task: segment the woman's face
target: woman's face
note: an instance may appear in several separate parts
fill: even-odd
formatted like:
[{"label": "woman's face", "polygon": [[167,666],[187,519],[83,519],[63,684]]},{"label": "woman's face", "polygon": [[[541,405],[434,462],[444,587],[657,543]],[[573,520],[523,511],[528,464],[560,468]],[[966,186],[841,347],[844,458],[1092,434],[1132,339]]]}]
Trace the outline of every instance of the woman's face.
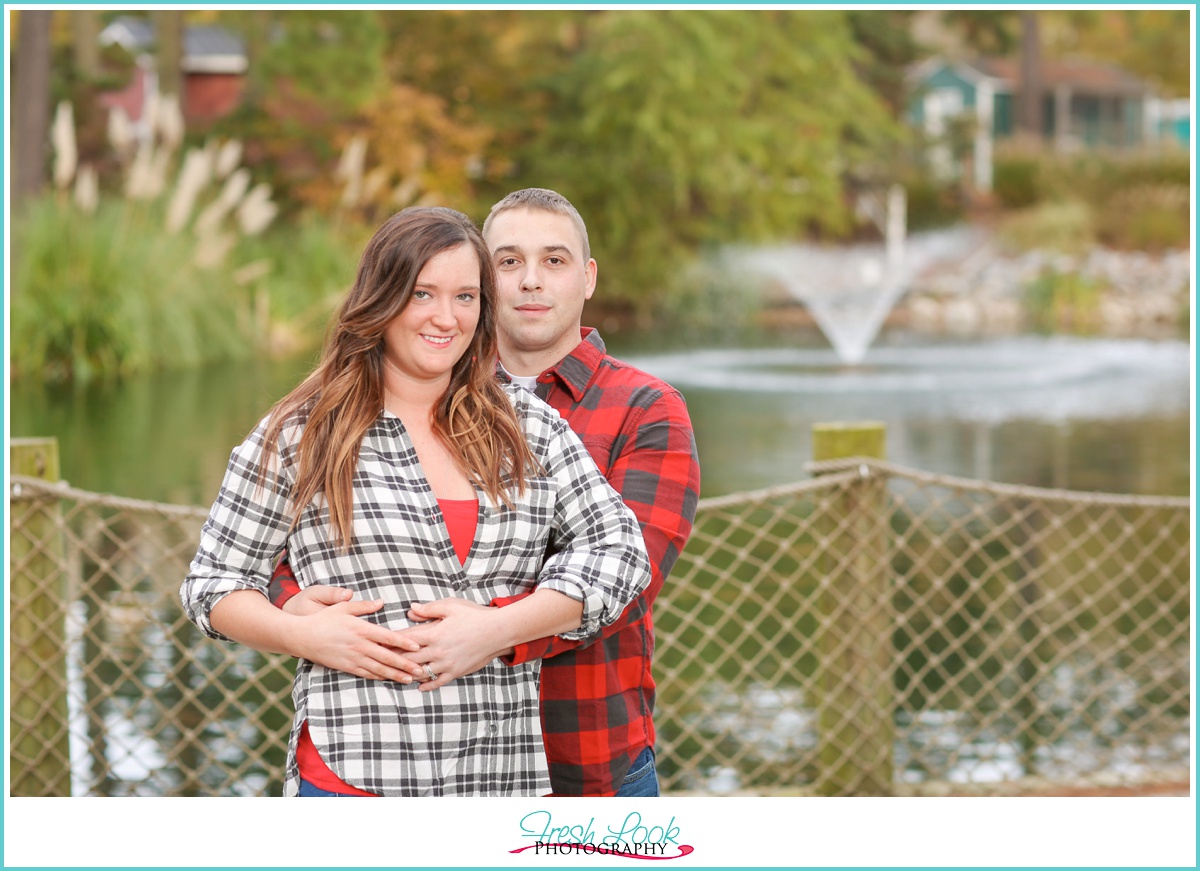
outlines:
[{"label": "woman's face", "polygon": [[472,246],[465,244],[440,252],[429,260],[419,274],[408,304],[387,326],[384,333],[384,356],[401,375],[419,381],[448,381],[452,368],[468,349],[476,331],[481,311],[481,272],[478,258]]}]

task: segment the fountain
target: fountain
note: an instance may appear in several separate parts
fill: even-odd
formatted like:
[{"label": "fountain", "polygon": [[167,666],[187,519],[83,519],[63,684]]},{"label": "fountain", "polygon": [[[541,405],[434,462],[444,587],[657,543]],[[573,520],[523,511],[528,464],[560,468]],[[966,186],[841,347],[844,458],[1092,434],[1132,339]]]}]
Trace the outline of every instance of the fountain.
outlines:
[{"label": "fountain", "polygon": [[860,365],[892,308],[919,273],[933,263],[959,256],[977,243],[976,235],[966,228],[906,236],[904,190],[897,185],[889,190],[884,207],[869,199],[861,201],[859,212],[869,217],[884,231],[884,244],[866,244],[829,248],[807,245],[789,245],[749,248],[733,248],[725,253],[726,264],[741,271],[753,271],[776,280],[795,299],[804,304],[844,365]]}]

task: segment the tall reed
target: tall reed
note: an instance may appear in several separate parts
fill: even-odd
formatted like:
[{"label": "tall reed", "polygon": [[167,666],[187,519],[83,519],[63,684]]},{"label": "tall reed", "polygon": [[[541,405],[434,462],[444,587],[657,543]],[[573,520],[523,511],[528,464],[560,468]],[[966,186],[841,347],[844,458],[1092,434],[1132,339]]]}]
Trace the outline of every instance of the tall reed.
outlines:
[{"label": "tall reed", "polygon": [[[94,167],[78,165],[70,105],[60,104],[50,133],[55,152],[54,181],[57,192],[25,203],[13,215],[10,367],[13,378],[83,380],[247,356],[260,350],[270,332],[268,288],[261,280],[276,264],[296,257],[289,245],[263,245],[258,240],[278,213],[266,185],[253,185],[249,171],[240,167],[241,144],[228,142],[190,150],[181,162],[178,153],[185,137],[177,102],[163,100],[151,108],[152,134],[136,141],[126,118],[114,112],[109,127],[114,153],[124,162],[121,179],[98,179]],[[258,279],[254,288],[238,278],[250,274]],[[256,268],[247,273],[245,267],[254,260]],[[74,181],[74,197],[66,193]]]}]

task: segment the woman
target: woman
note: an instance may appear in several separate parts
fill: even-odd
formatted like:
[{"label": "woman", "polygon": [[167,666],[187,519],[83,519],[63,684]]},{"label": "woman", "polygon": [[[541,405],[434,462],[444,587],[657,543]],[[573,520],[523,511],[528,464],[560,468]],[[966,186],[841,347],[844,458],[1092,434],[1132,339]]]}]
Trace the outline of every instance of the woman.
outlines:
[{"label": "woman", "polygon": [[[577,438],[548,405],[495,379],[496,277],[482,236],[466,216],[447,208],[413,208],[389,218],[368,244],[315,372],[279,402],[234,453],[180,595],[188,615],[208,635],[299,657],[293,695],[296,710],[289,748],[284,794],[461,795],[543,795],[550,791],[537,708],[538,665],[505,668],[496,661],[431,692],[418,692],[415,678],[436,679],[435,662],[419,667],[403,656],[417,647],[401,634],[409,604],[453,595],[485,605],[497,596],[534,591],[515,605],[568,638],[586,637],[611,622],[650,580],[637,521],[601,476]],[[302,618],[277,610],[265,596],[274,561],[285,547],[301,585],[330,584],[352,588],[356,600],[382,600],[383,608],[370,614],[348,602]],[[388,655],[346,660],[347,637]]]}]

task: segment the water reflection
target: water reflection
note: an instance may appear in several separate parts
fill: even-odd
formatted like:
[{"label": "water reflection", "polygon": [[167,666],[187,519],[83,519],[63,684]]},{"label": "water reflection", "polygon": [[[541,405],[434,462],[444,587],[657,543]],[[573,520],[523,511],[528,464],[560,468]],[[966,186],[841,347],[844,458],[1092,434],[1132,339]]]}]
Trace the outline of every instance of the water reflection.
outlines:
[{"label": "water reflection", "polygon": [[[682,353],[616,353],[679,386],[688,399],[700,447],[706,496],[803,479],[813,423],[842,419],[881,419],[887,424],[890,458],[921,469],[1017,483],[1128,493],[1187,494],[1190,488],[1190,350],[1185,343],[1024,338],[977,344],[913,342],[892,334],[872,350],[870,365],[845,369],[822,347],[714,349]],[[241,690],[246,711],[286,694],[286,673],[247,691],[241,675],[259,673],[259,660],[248,652],[235,673],[223,672],[204,647],[202,671],[219,677],[190,710],[179,692],[199,680],[169,651],[198,643],[192,634],[173,639],[127,616],[148,611],[141,599],[155,577],[174,583],[175,573],[118,566],[117,580],[94,591],[84,613],[71,612],[72,685],[90,681],[73,702],[71,719],[88,721],[73,737],[74,779],[82,791],[104,794],[206,793],[209,772],[186,784],[169,758],[199,758],[202,744],[231,759],[253,748],[257,762],[247,767],[238,792],[277,792],[287,723],[259,730],[240,712],[219,728],[162,733],[163,708],[135,705],[122,695],[124,677],[135,671],[159,693],[165,708],[189,723]],[[277,398],[298,381],[312,361],[304,359],[177,373],[81,390],[16,386],[11,395],[12,435],[58,435],[65,478],[84,488],[177,503],[207,505],[212,499],[232,448]],[[706,734],[741,743],[766,767],[813,752],[813,704],[796,688],[750,687],[743,692],[713,685],[698,710],[683,713]],[[962,711],[915,710],[895,754],[903,778],[976,781],[1014,777],[1029,764],[1002,731],[981,731]],[[1105,758],[1120,771],[1137,774],[1188,756],[1187,733],[1174,735],[1164,749],[1111,745],[1072,725],[1032,760],[1043,776],[1069,777]],[[1108,722],[1140,715],[1133,687],[1082,663],[1041,688],[1063,697],[1063,720],[1071,705]],[[712,767],[691,788],[723,793],[750,786],[734,771]],[[106,637],[114,652],[103,657],[77,627],[84,622],[123,627]],[[156,617],[156,626],[179,622],[173,597]],[[1106,696],[1071,699],[1072,692],[1107,686]],[[81,705],[102,695],[108,700],[101,709]],[[976,735],[962,746],[958,733]]]},{"label": "water reflection", "polygon": [[1183,495],[1189,492],[1190,347],[1184,342],[1022,337],[966,343],[917,343],[897,336],[872,349],[869,365],[842,367],[831,350],[815,348],[728,349],[632,356],[631,361],[683,390],[697,430],[706,496],[760,487],[804,478],[803,466],[811,457],[811,425],[840,420],[880,420],[886,424],[889,459],[924,470],[1014,483],[1116,492]]},{"label": "water reflection", "polygon": [[[1131,675],[1100,666],[1081,653],[1070,663],[1063,663],[1034,691],[1047,702],[1037,745],[1028,753],[1021,747],[1019,723],[986,708],[897,710],[893,760],[896,779],[902,783],[994,784],[1034,777],[1057,782],[1081,782],[1101,771],[1123,781],[1169,779],[1186,769],[1191,755],[1186,701],[1162,716],[1153,732],[1158,741],[1134,740],[1125,732],[1148,715]],[[720,795],[777,784],[779,769],[797,772],[791,784],[800,792],[812,784],[823,768],[818,758],[819,730],[817,708],[800,687],[770,687],[756,683],[731,685],[717,682],[704,688],[692,709],[679,716],[707,745],[720,746],[726,758],[738,758],[742,771],[720,764],[703,765],[680,779],[680,790]],[[1177,687],[1186,695],[1187,675],[1178,651],[1154,661],[1154,667],[1172,670]],[[681,729],[670,715],[664,715],[660,730],[673,734]]]},{"label": "water reflection", "polygon": [[[887,423],[889,459],[925,470],[1007,482],[1113,492],[1184,495],[1190,491],[1190,349],[1186,342],[1022,337],[974,342],[934,342],[890,332],[875,344],[866,365],[844,368],[819,336],[788,347],[704,349],[651,354],[610,341],[613,352],[678,386],[687,398],[699,442],[705,497],[799,480],[811,455],[811,426],[820,422],[869,419]],[[11,435],[59,437],[64,478],[85,489],[184,504],[210,504],[231,451],[276,399],[297,383],[312,364],[311,358],[213,367],[201,371],[170,373],[81,390],[17,384],[11,390]]]}]

